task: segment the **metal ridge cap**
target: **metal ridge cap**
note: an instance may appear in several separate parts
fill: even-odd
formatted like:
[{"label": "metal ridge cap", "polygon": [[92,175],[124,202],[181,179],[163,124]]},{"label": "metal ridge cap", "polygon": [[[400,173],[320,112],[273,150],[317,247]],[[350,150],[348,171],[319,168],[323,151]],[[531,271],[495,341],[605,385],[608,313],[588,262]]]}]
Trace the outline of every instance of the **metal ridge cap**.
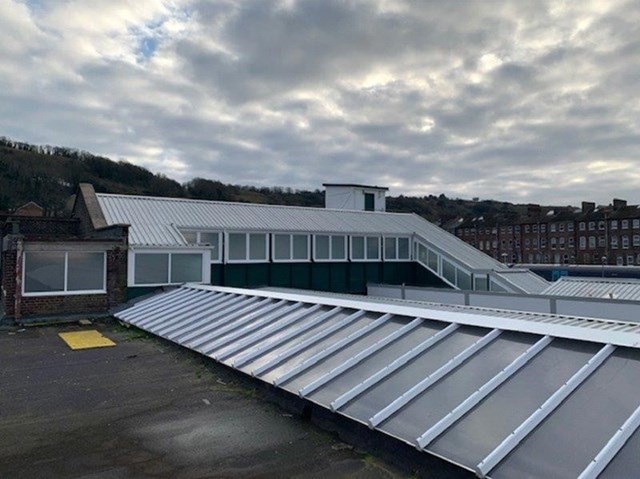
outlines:
[{"label": "metal ridge cap", "polygon": [[529,313],[506,310],[491,310],[473,307],[457,306],[457,311],[445,311],[429,308],[428,302],[421,307],[393,304],[374,303],[366,301],[311,295],[225,287],[193,284],[187,284],[185,287],[215,292],[221,292],[319,304],[405,316],[416,317],[458,324],[492,329],[497,328],[505,330],[569,339],[621,346],[640,348],[640,334],[594,329],[581,326],[565,325],[512,318],[507,318],[491,314],[498,311],[525,314],[532,317],[551,318],[584,319],[591,323],[598,322],[625,324],[624,322],[538,313]]}]

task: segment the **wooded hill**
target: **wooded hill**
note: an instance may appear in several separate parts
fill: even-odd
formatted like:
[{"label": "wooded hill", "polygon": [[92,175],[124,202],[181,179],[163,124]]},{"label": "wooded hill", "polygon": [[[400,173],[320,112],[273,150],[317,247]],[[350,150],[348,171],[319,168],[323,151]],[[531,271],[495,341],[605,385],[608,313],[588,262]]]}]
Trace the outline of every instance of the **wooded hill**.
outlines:
[{"label": "wooded hill", "polygon": [[[10,211],[29,201],[34,201],[44,207],[48,216],[62,215],[69,196],[73,194],[79,182],[91,182],[98,192],[191,198],[200,199],[320,207],[324,207],[324,193],[320,190],[309,191],[280,187],[258,187],[225,184],[215,180],[196,178],[186,183],[181,184],[161,174],[154,174],[148,170],[124,161],[117,162],[77,149],[27,144],[0,137],[0,211]],[[443,223],[457,217],[486,216],[522,213],[526,207],[505,202],[451,199],[442,194],[419,197],[400,196],[387,198],[387,210],[397,212],[414,212],[436,223]]]}]

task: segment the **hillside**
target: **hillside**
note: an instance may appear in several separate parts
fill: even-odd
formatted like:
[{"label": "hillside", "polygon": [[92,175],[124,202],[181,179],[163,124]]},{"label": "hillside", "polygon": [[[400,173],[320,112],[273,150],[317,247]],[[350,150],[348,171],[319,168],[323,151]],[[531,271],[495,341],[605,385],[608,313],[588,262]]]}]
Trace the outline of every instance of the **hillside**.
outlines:
[{"label": "hillside", "polygon": [[[85,152],[68,148],[33,145],[0,137],[0,211],[13,209],[29,201],[34,201],[44,207],[49,215],[61,215],[68,197],[73,194],[78,183],[83,182],[92,183],[98,192],[180,197],[215,200],[323,207],[324,195],[321,190],[307,191],[281,187],[263,188],[226,184],[210,179],[196,178],[183,185],[163,175],[154,174],[147,169],[122,161],[117,162]],[[431,195],[422,197],[388,197],[387,210],[398,212],[414,212],[432,221],[443,223],[458,216],[476,216],[522,212],[524,207],[502,202],[450,199],[443,195]]]}]

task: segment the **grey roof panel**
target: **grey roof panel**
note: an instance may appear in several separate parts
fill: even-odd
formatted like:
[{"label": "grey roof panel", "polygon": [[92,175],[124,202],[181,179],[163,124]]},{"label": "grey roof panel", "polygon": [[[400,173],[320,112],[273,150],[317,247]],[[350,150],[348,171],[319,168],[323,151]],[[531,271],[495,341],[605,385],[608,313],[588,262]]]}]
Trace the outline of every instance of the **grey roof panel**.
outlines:
[{"label": "grey roof panel", "polygon": [[599,298],[608,298],[622,300],[640,301],[640,280],[628,278],[623,279],[613,278],[579,278],[566,276],[552,283],[542,291],[542,294],[548,295]]},{"label": "grey roof panel", "polygon": [[[598,458],[600,470],[611,464],[606,471],[637,471],[637,413],[640,403],[640,347],[637,330],[622,333],[593,328],[593,320],[583,326],[577,317],[564,326],[539,321],[544,315],[519,316],[514,313],[475,309],[453,308],[425,304],[418,307],[330,297],[192,285],[150,299],[115,315],[183,345],[193,344],[232,367],[238,358],[248,357],[240,369],[270,383],[285,377],[280,387],[295,393],[329,374],[334,376],[319,385],[308,398],[330,410],[335,399],[354,389],[360,392],[334,408],[337,413],[367,424],[406,443],[415,444],[433,425],[446,424],[423,450],[471,470],[493,477],[575,477]],[[349,369],[336,367],[367,351],[373,352]],[[445,421],[451,411],[464,403],[468,407],[450,423]],[[519,367],[500,385],[495,380],[515,363]],[[520,361],[533,344],[543,344],[529,361]],[[495,384],[480,400],[471,400],[486,384]],[[181,308],[167,308],[167,303],[180,304]],[[400,327],[406,335],[394,336]],[[380,343],[389,334],[394,340]],[[218,312],[205,315],[207,307]],[[624,425],[625,435],[617,432]]]}]

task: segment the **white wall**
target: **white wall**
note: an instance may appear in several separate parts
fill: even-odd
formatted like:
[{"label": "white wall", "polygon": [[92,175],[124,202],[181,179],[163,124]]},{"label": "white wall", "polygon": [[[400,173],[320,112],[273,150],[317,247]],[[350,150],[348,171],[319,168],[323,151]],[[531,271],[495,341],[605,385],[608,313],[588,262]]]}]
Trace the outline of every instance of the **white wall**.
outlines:
[{"label": "white wall", "polygon": [[386,211],[386,190],[364,188],[352,186],[327,186],[325,193],[325,208],[364,211],[365,207],[365,193],[374,193],[374,211]]}]

